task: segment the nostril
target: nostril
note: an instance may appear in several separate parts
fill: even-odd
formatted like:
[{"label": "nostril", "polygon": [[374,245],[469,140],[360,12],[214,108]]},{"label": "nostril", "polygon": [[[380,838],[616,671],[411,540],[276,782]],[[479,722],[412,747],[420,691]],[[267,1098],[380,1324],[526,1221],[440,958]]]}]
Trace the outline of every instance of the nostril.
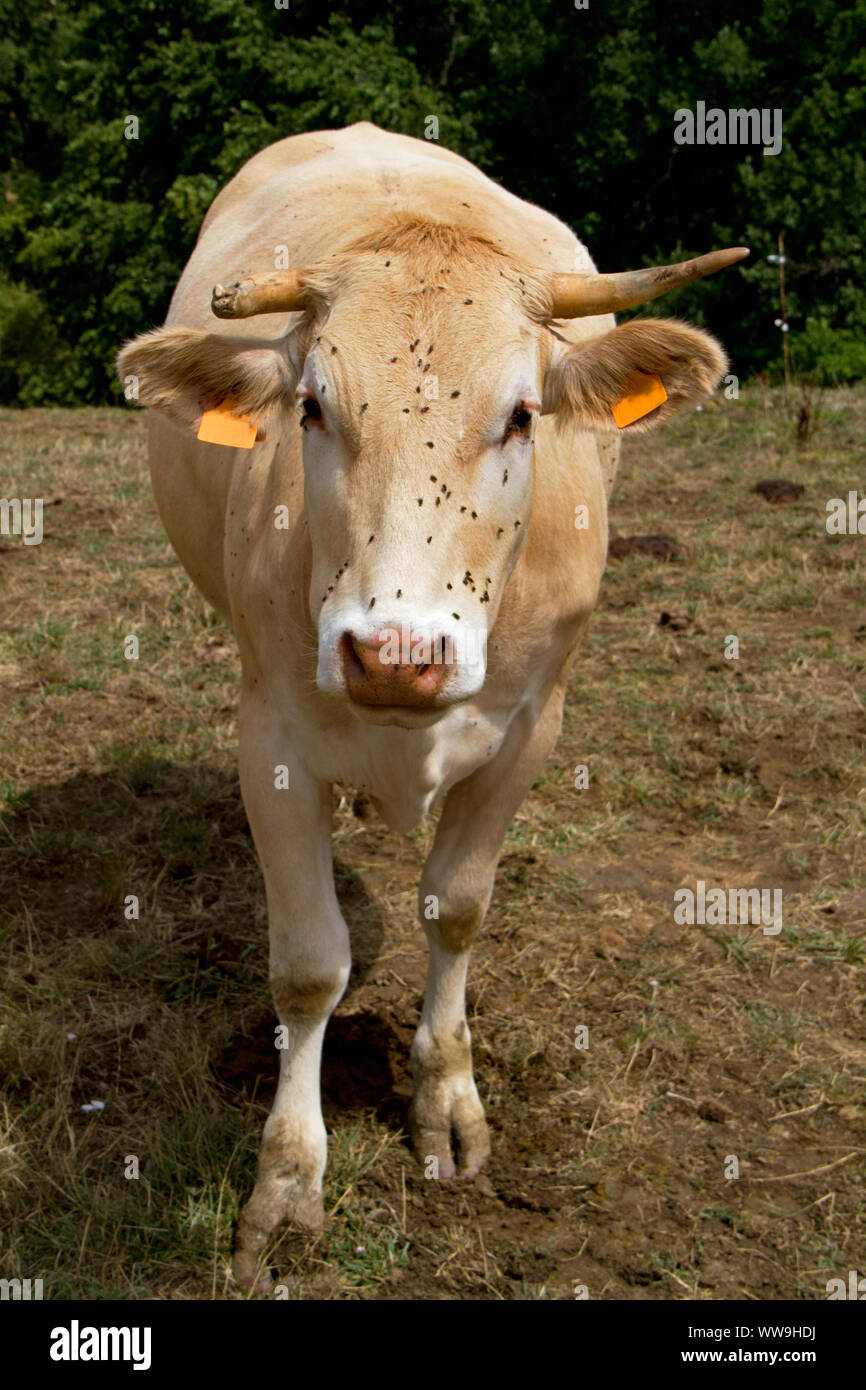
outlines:
[{"label": "nostril", "polygon": [[418,691],[435,692],[444,684],[449,673],[442,666],[435,663],[428,663],[414,671],[414,684]]},{"label": "nostril", "polygon": [[340,652],[345,674],[349,679],[362,680],[366,678],[366,668],[357,648],[354,633],[347,631],[342,634],[340,642]]}]

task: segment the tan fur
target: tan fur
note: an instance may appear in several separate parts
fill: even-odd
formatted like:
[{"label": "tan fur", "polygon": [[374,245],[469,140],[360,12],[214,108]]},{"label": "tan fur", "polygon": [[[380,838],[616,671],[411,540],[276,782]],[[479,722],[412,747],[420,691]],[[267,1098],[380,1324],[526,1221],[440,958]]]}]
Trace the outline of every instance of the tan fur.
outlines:
[{"label": "tan fur", "polygon": [[[656,319],[615,328],[610,315],[548,325],[554,275],[595,269],[586,249],[554,217],[514,197],[450,151],[363,125],[282,140],[250,161],[215,201],[173,298],[167,326],[124,347],[118,370],[139,377],[141,402],[155,408],[150,431],[151,468],[159,512],[187,571],[235,629],[243,670],[239,722],[241,787],[267,887],[273,992],[291,1047],[280,1055],[280,1085],[265,1132],[256,1187],[240,1221],[234,1271],[244,1285],[261,1288],[268,1235],[286,1218],[308,1228],[321,1219],[326,1137],[317,1094],[320,1051],[326,1021],[350,974],[349,937],[336,900],[330,850],[331,783],[364,787],[391,826],[409,828],[443,795],[445,800],[421,881],[420,917],[431,948],[428,987],[413,1057],[417,1092],[410,1122],[419,1159],[435,1158],[440,1178],[477,1173],[490,1151],[483,1111],[473,1078],[463,996],[471,939],[487,910],[504,833],[557,738],[570,665],[596,602],[607,545],[607,500],[619,456],[609,408],[635,368],[663,376],[670,402],[633,430],[654,424],[713,386],[725,357],[707,334]],[[380,620],[415,603],[451,620],[484,625],[488,638],[486,675],[475,693],[424,723],[376,724],[319,683],[317,661],[327,624],[371,609]],[[212,285],[272,271],[277,246],[303,274],[310,308],[246,319],[244,338],[209,313]],[[200,412],[228,395],[236,411],[268,423],[268,439],[248,452],[201,444],[194,437]],[[542,393],[550,415],[537,421],[534,448],[501,438],[517,393]],[[299,429],[295,386],[315,366],[330,422],[319,436]],[[291,512],[290,531],[274,529],[276,507]],[[438,379],[438,396],[422,406],[429,371]],[[289,769],[289,791],[274,788],[275,766]],[[587,508],[589,526],[575,530],[576,507]]]},{"label": "tan fur", "polygon": [[625,429],[639,434],[666,420],[683,407],[712,391],[727,367],[727,357],[712,337],[686,324],[670,320],[649,319],[630,322],[585,345],[573,347],[553,372],[546,388],[553,411],[570,411],[574,418],[594,427],[610,430],[617,429],[610,409],[627,393],[629,376],[636,370],[660,377],[667,393],[667,402]]},{"label": "tan fur", "polygon": [[393,216],[374,231],[351,239],[327,261],[303,269],[304,290],[326,305],[332,304],[350,281],[361,280],[377,265],[400,258],[410,267],[417,297],[432,293],[434,297],[454,283],[451,277],[460,277],[477,270],[481,272],[487,285],[495,284],[497,291],[510,293],[528,316],[541,323],[550,318],[553,278],[528,262],[505,252],[493,239],[467,228],[426,218]]},{"label": "tan fur", "polygon": [[268,348],[255,338],[221,337],[199,330],[165,328],[146,333],[127,344],[118,355],[117,370],[121,381],[132,375],[138,378],[140,404],[157,408],[181,428],[197,429],[202,413],[228,400],[235,415],[252,413],[255,423],[265,420],[276,402],[290,402],[297,378],[287,362],[283,343]]}]

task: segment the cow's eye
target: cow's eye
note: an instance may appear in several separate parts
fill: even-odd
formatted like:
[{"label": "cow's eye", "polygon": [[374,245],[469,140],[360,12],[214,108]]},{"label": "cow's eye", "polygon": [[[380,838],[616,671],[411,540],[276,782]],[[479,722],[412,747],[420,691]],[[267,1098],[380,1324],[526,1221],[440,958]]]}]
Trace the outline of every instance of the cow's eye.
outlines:
[{"label": "cow's eye", "polygon": [[514,410],[506,428],[503,443],[515,435],[528,436],[533,414],[520,402]]},{"label": "cow's eye", "polygon": [[324,430],[325,426],[324,416],[322,416],[320,404],[315,396],[305,396],[300,405],[300,427],[305,432],[311,428],[315,430]]}]

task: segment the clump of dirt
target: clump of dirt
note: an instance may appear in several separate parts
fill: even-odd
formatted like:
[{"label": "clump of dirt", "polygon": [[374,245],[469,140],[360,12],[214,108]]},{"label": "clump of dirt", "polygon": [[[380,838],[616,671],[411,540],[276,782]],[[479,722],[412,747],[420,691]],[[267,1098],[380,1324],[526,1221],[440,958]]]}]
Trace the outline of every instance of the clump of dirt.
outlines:
[{"label": "clump of dirt", "polygon": [[776,505],[798,500],[805,492],[804,486],[784,479],[769,479],[760,481],[753,486],[752,491],[761,496],[769,503]]},{"label": "clump of dirt", "polygon": [[684,553],[684,547],[677,539],[666,534],[613,537],[610,541],[608,548],[608,558],[617,559],[633,555],[649,555],[655,558],[668,561],[681,559]]}]

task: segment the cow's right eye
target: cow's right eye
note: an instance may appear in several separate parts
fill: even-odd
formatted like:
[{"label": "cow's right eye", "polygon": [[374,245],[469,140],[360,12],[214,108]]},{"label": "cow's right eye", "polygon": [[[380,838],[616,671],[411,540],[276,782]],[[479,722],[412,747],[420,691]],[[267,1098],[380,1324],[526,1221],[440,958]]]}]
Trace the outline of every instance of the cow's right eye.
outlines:
[{"label": "cow's right eye", "polygon": [[301,426],[306,427],[308,423],[322,425],[322,413],[321,408],[317,400],[312,397],[305,397],[302,404]]}]

